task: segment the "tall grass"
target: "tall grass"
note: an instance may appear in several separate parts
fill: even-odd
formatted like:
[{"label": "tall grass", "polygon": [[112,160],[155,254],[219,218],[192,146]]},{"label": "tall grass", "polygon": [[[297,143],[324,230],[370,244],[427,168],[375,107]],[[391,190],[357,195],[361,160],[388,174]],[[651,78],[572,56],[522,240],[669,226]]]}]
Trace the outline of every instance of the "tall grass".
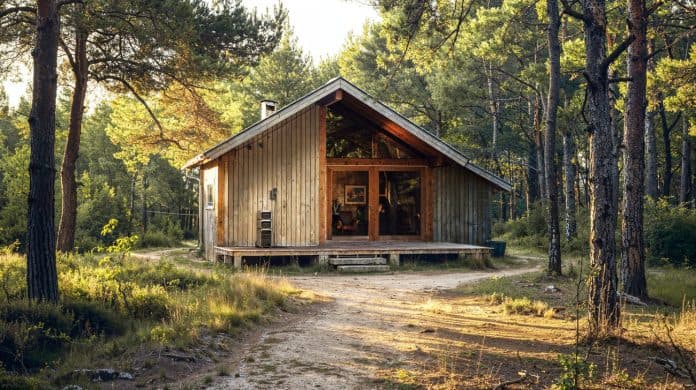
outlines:
[{"label": "tall grass", "polygon": [[[221,268],[204,272],[181,268],[169,262],[144,263],[121,253],[102,256],[87,255],[83,256],[67,255],[58,257],[59,284],[62,304],[54,305],[31,303],[26,298],[25,257],[4,249],[0,254],[0,280],[2,284],[0,295],[0,366],[9,371],[29,373],[58,361],[80,360],[83,364],[93,363],[99,353],[105,354],[117,344],[119,352],[135,346],[180,346],[196,343],[202,334],[212,332],[234,333],[239,329],[256,323],[276,309],[287,305],[287,297],[295,291],[285,279],[271,277],[260,271],[237,273]],[[68,356],[71,352],[88,353],[89,359]]]}]

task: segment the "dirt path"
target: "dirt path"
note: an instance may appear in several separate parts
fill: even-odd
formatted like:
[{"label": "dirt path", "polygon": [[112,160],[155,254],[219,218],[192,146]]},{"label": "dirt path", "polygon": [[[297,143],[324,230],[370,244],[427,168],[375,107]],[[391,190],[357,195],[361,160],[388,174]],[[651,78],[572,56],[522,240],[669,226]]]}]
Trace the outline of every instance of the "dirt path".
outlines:
[{"label": "dirt path", "polygon": [[435,335],[433,327],[438,326],[438,311],[447,310],[445,301],[433,297],[437,290],[453,288],[460,284],[492,277],[532,272],[534,268],[490,272],[430,273],[400,273],[383,275],[319,276],[290,277],[291,281],[299,288],[330,298],[332,302],[323,306],[316,315],[263,332],[257,341],[247,346],[239,356],[239,363],[232,377],[221,378],[210,388],[217,389],[229,388],[240,389],[272,388],[277,389],[363,389],[379,387],[377,380],[381,372],[398,370],[413,371],[422,361],[413,358],[425,348],[432,349],[433,345],[447,343]]}]

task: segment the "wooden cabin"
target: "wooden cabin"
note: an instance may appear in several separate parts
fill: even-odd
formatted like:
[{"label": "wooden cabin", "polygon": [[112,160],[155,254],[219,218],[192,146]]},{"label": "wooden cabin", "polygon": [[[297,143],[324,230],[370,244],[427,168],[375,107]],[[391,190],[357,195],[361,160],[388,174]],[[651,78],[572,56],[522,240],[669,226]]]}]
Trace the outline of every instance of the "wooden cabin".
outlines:
[{"label": "wooden cabin", "polygon": [[336,78],[278,111],[270,101],[262,101],[262,120],[190,160],[184,168],[200,168],[200,241],[207,259],[233,258],[238,266],[246,256],[316,256],[320,259],[339,254],[389,255],[393,259],[400,254],[482,253],[489,249],[481,246],[490,238],[493,191],[509,191],[512,186],[506,181],[473,163],[457,150],[429,132],[413,123],[343,78]]}]

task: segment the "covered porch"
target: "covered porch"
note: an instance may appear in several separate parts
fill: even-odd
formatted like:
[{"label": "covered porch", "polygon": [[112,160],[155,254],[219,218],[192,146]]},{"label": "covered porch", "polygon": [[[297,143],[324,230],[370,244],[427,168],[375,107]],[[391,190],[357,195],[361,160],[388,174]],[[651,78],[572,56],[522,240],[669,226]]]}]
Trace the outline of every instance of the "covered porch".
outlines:
[{"label": "covered porch", "polygon": [[232,264],[236,267],[242,267],[245,257],[262,258],[305,256],[314,257],[317,263],[327,263],[331,257],[338,257],[353,256],[357,257],[376,256],[382,256],[389,259],[390,265],[399,265],[401,256],[430,255],[456,255],[460,257],[482,259],[490,256],[491,248],[487,247],[466,244],[442,242],[404,241],[330,240],[317,246],[289,247],[275,247],[265,248],[253,247],[215,246],[215,252],[217,260]]}]

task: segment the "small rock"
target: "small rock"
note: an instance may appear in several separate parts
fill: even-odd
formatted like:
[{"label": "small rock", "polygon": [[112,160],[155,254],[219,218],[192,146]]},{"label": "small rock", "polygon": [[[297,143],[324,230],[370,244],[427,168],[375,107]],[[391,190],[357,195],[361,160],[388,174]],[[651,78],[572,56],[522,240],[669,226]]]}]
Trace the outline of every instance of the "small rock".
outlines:
[{"label": "small rock", "polygon": [[554,285],[548,285],[544,290],[545,293],[554,293],[562,291],[557,287]]},{"label": "small rock", "polygon": [[179,354],[173,353],[167,353],[162,355],[175,361],[182,362],[188,362],[192,363],[196,361],[196,358],[192,356],[188,355]]},{"label": "small rock", "polygon": [[435,331],[435,330],[431,328],[428,328],[423,330],[419,333],[434,333]]},{"label": "small rock", "polygon": [[74,385],[68,385],[62,388],[62,390],[84,390],[81,386],[72,384]]},{"label": "small rock", "polygon": [[640,306],[648,306],[647,304],[637,297],[627,294],[620,292],[617,294],[619,298],[630,304]]},{"label": "small rock", "polygon": [[133,380],[134,376],[130,373],[126,372],[120,372],[110,368],[108,369],[85,369],[72,371],[74,375],[84,375],[89,377],[92,382],[102,382],[118,380]]}]

